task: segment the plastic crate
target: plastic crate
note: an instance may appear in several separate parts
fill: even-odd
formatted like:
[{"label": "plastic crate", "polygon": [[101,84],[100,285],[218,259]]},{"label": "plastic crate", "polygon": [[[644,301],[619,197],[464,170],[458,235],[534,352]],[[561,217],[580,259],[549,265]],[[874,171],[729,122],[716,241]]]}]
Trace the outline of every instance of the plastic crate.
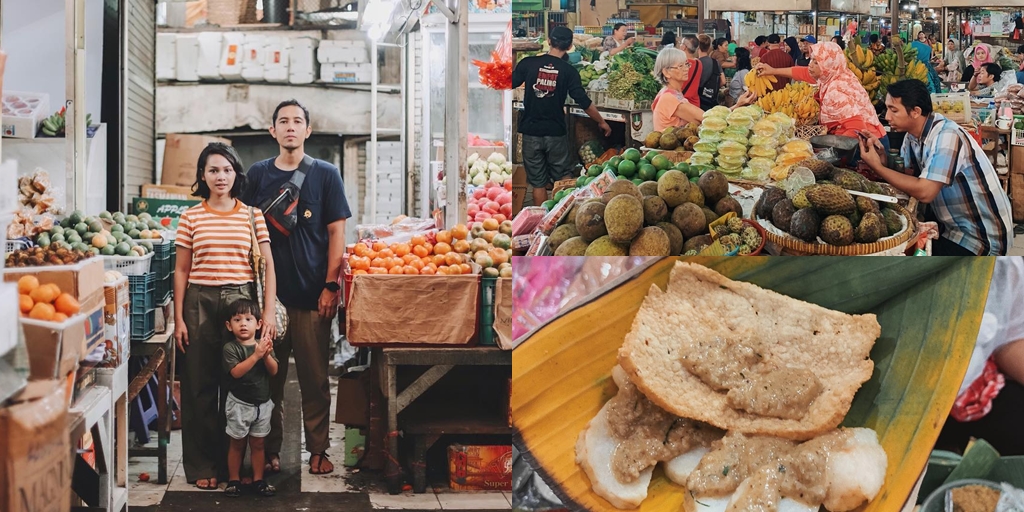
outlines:
[{"label": "plastic crate", "polygon": [[153,337],[155,330],[156,312],[154,308],[142,313],[131,313],[131,341],[146,341]]},{"label": "plastic crate", "polygon": [[128,276],[129,282],[130,311],[133,315],[137,313],[142,313],[154,309],[157,303],[155,289],[157,281],[153,272],[138,276],[132,275]]},{"label": "plastic crate", "polygon": [[154,253],[150,253],[140,257],[134,256],[103,256],[104,262],[104,269],[108,271],[113,270],[129,276],[138,276],[150,273],[151,263]]},{"label": "plastic crate", "polygon": [[153,260],[152,258],[150,271],[156,275],[157,280],[162,280],[172,273],[174,269],[171,255],[164,255],[162,258],[154,253]]},{"label": "plastic crate", "polygon": [[1024,146],[1024,129],[1020,129],[1016,128],[1016,124],[1022,120],[1024,120],[1024,116],[1014,116],[1013,123],[1011,126],[1011,139],[1010,144],[1014,146]]},{"label": "plastic crate", "polygon": [[481,298],[480,303],[478,331],[479,335],[479,345],[486,346],[496,346],[496,336],[493,328],[496,287],[499,278],[481,278]]},{"label": "plastic crate", "polygon": [[154,259],[167,259],[174,251],[174,241],[168,238],[163,238],[159,239],[133,239],[137,243],[148,242],[153,246]]},{"label": "plastic crate", "polygon": [[170,298],[173,294],[174,272],[172,272],[162,279],[156,281],[154,294],[156,303],[162,304]]}]

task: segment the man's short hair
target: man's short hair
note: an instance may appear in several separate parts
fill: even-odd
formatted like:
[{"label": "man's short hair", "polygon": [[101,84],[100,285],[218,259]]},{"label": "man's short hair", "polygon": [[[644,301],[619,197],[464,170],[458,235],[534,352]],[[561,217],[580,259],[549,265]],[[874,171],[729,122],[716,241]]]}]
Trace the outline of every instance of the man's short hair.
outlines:
[{"label": "man's short hair", "polygon": [[566,27],[554,27],[549,34],[549,40],[552,47],[562,51],[567,51],[573,45],[573,32]]},{"label": "man's short hair", "polygon": [[899,99],[908,113],[916,107],[920,108],[923,115],[927,116],[932,113],[932,104],[930,94],[926,85],[918,79],[906,79],[896,82],[888,87],[888,95],[895,99]]},{"label": "man's short hair", "polygon": [[1003,71],[1002,67],[1000,65],[993,62],[985,63],[983,66],[987,73],[994,77],[995,81],[999,81]]},{"label": "man's short hair", "polygon": [[294,106],[299,107],[303,112],[307,126],[309,126],[310,120],[309,112],[307,108],[295,99],[291,99],[282,102],[276,107],[274,111],[272,120],[272,124],[275,125],[280,111],[283,107]]},{"label": "man's short hair", "polygon": [[877,34],[872,33],[871,35],[870,33],[869,39],[872,44],[877,43],[879,40],[879,38]]},{"label": "man's short hair", "polygon": [[754,41],[754,42],[756,46],[760,46],[764,44],[767,40],[767,37],[766,37],[762,35],[761,36],[757,36]]},{"label": "man's short hair", "polygon": [[770,44],[779,44],[781,41],[781,37],[777,34],[770,34],[767,38],[767,42]]},{"label": "man's short hair", "polygon": [[688,35],[683,37],[683,44],[687,51],[691,53],[696,53],[699,45],[698,38],[692,35]]}]

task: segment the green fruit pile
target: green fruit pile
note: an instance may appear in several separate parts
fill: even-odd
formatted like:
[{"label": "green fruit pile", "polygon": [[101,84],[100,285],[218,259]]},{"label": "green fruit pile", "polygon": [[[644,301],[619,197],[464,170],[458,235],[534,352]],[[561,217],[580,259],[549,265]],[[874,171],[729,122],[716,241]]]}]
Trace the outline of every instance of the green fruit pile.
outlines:
[{"label": "green fruit pile", "polygon": [[[138,215],[126,215],[120,212],[110,213],[105,211],[96,216],[85,216],[81,211],[75,211],[66,217],[48,231],[40,233],[35,240],[36,245],[45,248],[51,246],[106,256],[130,256],[141,257],[153,251],[152,241],[161,241],[162,226],[145,213]],[[111,225],[108,230],[103,222]]]},{"label": "green fruit pile", "polygon": [[[708,224],[731,211],[742,217],[742,209],[738,202],[728,194],[728,180],[718,171],[707,171],[694,184],[684,171],[665,168],[656,181],[642,181],[639,186],[631,180],[622,179],[612,182],[602,196],[576,203],[566,215],[563,223],[554,229],[548,239],[549,246],[556,256],[662,256],[679,255],[692,250],[698,252],[712,243]],[[617,166],[626,161],[632,162],[627,153]]]},{"label": "green fruit pile", "polygon": [[824,181],[802,188],[789,198],[784,190],[773,187],[766,188],[754,208],[757,218],[768,221],[777,228],[799,239],[809,243],[822,242],[829,245],[844,246],[856,243],[873,243],[882,238],[898,234],[905,229],[904,215],[894,209],[862,196],[853,196],[848,190],[874,190],[873,184],[855,172],[839,169],[832,173],[830,181]]}]

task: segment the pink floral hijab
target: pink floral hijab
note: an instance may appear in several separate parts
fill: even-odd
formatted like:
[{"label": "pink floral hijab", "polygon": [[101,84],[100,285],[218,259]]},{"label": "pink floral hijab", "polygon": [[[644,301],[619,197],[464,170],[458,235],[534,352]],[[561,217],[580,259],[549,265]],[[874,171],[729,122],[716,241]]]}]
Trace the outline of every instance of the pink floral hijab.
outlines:
[{"label": "pink floral hijab", "polygon": [[990,45],[983,43],[978,43],[973,50],[972,64],[975,69],[979,69],[983,64],[994,62],[994,57],[992,54],[992,49]]},{"label": "pink floral hijab", "polygon": [[817,79],[819,103],[821,103],[820,120],[822,124],[838,123],[849,118],[860,118],[870,125],[882,128],[868,94],[857,78],[847,66],[847,61],[842,49],[834,42],[820,42],[810,45],[811,57],[821,69],[821,76]]}]

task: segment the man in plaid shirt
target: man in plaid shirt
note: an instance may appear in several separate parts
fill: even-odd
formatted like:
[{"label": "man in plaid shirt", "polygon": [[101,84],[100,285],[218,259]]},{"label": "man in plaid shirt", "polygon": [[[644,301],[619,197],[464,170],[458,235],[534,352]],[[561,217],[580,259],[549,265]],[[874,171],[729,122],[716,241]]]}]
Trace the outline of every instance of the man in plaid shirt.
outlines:
[{"label": "man in plaid shirt", "polygon": [[1011,206],[1007,195],[1001,187],[995,169],[976,141],[959,125],[932,111],[930,95],[924,83],[913,79],[897,82],[888,88],[886,119],[894,130],[907,132],[901,153],[910,174],[905,174],[886,168],[883,164],[884,153],[876,138],[861,136],[861,156],[874,172],[894,186],[929,206],[926,216],[940,225],[940,239],[933,244],[933,255],[963,255],[996,256],[1005,255],[1012,244]]}]

